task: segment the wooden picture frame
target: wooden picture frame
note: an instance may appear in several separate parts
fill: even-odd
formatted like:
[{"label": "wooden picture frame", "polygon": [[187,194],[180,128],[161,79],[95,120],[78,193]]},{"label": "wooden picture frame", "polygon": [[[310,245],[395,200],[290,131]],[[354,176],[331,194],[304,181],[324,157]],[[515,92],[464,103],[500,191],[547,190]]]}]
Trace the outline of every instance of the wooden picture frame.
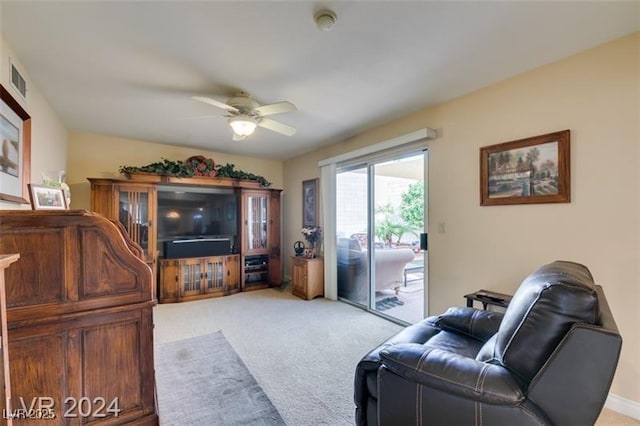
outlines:
[{"label": "wooden picture frame", "polygon": [[302,182],[302,204],[303,208],[302,227],[313,227],[317,226],[318,220],[318,179],[306,180]]},{"label": "wooden picture frame", "polygon": [[29,191],[28,186],[31,170],[31,118],[10,93],[0,84],[0,193],[0,200],[25,204],[29,203],[28,195]]},{"label": "wooden picture frame", "polygon": [[42,185],[28,184],[31,204],[33,210],[66,210],[67,208],[65,193],[61,187],[46,186]]},{"label": "wooden picture frame", "polygon": [[570,130],[556,132],[484,147],[480,148],[480,200],[482,206],[544,203],[563,203],[570,202]]}]

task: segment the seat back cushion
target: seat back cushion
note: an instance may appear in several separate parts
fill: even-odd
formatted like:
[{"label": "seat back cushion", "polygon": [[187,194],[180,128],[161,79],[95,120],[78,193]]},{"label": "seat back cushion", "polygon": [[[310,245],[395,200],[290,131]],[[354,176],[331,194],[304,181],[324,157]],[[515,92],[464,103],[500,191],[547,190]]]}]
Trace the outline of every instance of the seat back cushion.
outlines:
[{"label": "seat back cushion", "polygon": [[496,335],[485,344],[476,357],[480,361],[502,364],[524,382],[528,383],[535,375],[574,323],[598,324],[598,299],[592,275],[586,267],[577,263],[562,261],[556,261],[537,269],[524,280],[512,298]]}]

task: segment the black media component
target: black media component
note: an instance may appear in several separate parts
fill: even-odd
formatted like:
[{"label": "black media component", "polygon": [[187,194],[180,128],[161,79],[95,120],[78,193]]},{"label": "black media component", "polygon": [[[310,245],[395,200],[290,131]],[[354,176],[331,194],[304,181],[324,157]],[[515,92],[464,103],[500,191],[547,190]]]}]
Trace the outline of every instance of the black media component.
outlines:
[{"label": "black media component", "polygon": [[164,258],[167,259],[216,256],[231,254],[231,243],[229,239],[207,238],[201,239],[192,239],[168,241],[164,241]]},{"label": "black media component", "polygon": [[245,284],[250,286],[267,282],[268,278],[268,255],[253,255],[251,256],[246,256],[244,262],[244,279]]}]

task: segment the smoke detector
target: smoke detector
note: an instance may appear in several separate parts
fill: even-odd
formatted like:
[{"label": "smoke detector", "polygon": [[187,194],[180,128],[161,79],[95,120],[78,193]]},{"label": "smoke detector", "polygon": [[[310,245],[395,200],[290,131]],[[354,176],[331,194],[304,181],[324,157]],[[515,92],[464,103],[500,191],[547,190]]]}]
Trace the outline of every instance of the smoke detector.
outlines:
[{"label": "smoke detector", "polygon": [[314,19],[318,28],[323,31],[329,31],[335,26],[337,19],[336,15],[332,10],[324,9],[319,11],[314,15]]}]

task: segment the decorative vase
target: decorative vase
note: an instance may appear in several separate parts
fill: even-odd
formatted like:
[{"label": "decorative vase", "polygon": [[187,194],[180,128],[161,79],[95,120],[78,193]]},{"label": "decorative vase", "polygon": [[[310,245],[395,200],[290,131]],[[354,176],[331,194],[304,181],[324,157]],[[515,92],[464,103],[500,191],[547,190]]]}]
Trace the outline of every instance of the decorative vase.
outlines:
[{"label": "decorative vase", "polygon": [[68,185],[65,181],[66,177],[66,171],[61,170],[59,171],[46,171],[42,172],[42,176],[43,180],[42,183],[44,186],[57,187],[61,188],[65,196],[67,207],[69,209],[71,201],[71,196],[70,189]]}]

